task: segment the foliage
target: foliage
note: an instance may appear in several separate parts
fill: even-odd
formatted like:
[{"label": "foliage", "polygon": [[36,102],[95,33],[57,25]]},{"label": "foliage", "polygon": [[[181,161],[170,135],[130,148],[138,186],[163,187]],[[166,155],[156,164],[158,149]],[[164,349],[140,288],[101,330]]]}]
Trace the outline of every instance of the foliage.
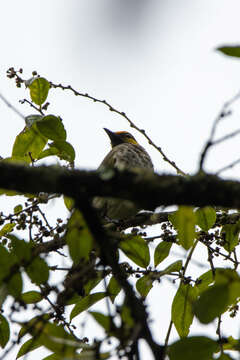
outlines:
[{"label": "foliage", "polygon": [[[3,210],[0,215],[0,301],[4,314],[0,315],[0,346],[4,349],[15,346],[16,340],[11,341],[10,330],[13,326],[14,314],[19,311],[34,314],[29,320],[17,322],[20,327],[18,338],[22,343],[18,353],[18,358],[42,346],[53,352],[46,359],[106,359],[115,354],[131,358],[136,353],[139,339],[144,338],[150,346],[156,359],[164,359],[167,353],[171,360],[191,359],[193,352],[196,359],[210,359],[220,352],[219,359],[232,359],[226,351],[239,351],[239,339],[221,337],[221,315],[236,316],[240,294],[240,277],[237,271],[239,263],[237,256],[240,229],[238,216],[233,217],[232,211],[209,206],[202,208],[181,205],[163,221],[158,221],[156,229],[158,236],[150,237],[139,227],[127,233],[120,230],[130,226],[111,224],[110,229],[106,225],[102,225],[91,206],[79,204],[77,196],[73,199],[67,197],[59,199],[66,207],[68,214],[66,219],[57,218],[54,227],[48,220],[48,213],[44,209],[60,194],[28,194],[26,180],[26,191],[20,200],[17,192],[1,189],[1,195],[16,196],[16,203],[12,212],[7,215]],[[19,132],[13,145],[11,157],[1,160],[7,163],[20,163],[29,168],[41,164],[41,160],[52,157],[61,168],[74,168],[75,148],[68,142],[63,120],[58,114],[48,114],[48,94],[58,87],[34,72],[33,78],[25,82],[31,99],[23,101],[31,105],[37,113],[27,115],[25,128]],[[148,325],[148,314],[144,304],[153,288],[158,288],[162,279],[172,279],[176,289],[172,305],[169,334],[173,323],[180,338],[168,345],[168,335],[164,344],[162,339],[157,339],[159,344],[153,342]],[[79,332],[73,322],[82,312],[91,316],[107,335],[95,342],[85,337],[80,337]],[[191,336],[190,328],[195,317],[203,324],[218,322],[218,337]],[[186,275],[197,246],[207,250],[208,258],[200,260],[208,267],[207,271],[200,270],[198,277]],[[63,257],[67,255],[69,266],[64,268],[57,264],[52,265],[51,253]],[[18,87],[24,82],[20,76],[22,72],[9,68],[8,76],[15,79]],[[179,248],[185,255],[172,262],[172,253]],[[93,311],[96,303],[106,304],[105,311]],[[57,284],[53,279],[56,271],[63,272]],[[216,258],[223,260],[217,268],[214,264]],[[110,344],[106,353],[106,345],[110,339],[118,340]],[[76,95],[84,96],[70,87],[66,87]]]}]

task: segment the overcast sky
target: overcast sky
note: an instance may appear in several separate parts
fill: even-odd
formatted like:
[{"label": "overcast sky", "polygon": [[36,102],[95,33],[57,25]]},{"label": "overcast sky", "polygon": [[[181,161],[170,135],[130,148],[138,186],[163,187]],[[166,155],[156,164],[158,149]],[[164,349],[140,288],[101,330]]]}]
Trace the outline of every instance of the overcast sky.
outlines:
[{"label": "overcast sky", "polygon": [[[0,92],[5,96],[25,115],[33,114],[33,110],[26,105],[19,104],[18,100],[28,96],[28,92],[24,88],[20,90],[14,87],[14,83],[5,77],[6,70],[11,66],[24,68],[24,77],[29,78],[33,70],[37,70],[41,75],[54,82],[72,86],[80,91],[106,100],[118,109],[125,112],[140,128],[144,128],[151,137],[163,150],[184,172],[193,173],[198,169],[199,154],[208,136],[215,117],[225,101],[240,91],[240,60],[228,58],[215,51],[216,46],[240,43],[240,27],[239,23],[240,3],[235,0],[103,0],[55,0],[47,1],[13,0],[0,3],[1,56],[0,61]],[[170,165],[164,162],[159,154],[147,144],[142,135],[131,130],[124,119],[108,110],[103,106],[58,90],[51,90],[49,98],[51,105],[48,112],[62,116],[68,135],[68,139],[77,151],[76,165],[80,168],[96,168],[110,148],[109,141],[102,128],[106,127],[112,130],[130,130],[150,154],[157,171],[174,172]],[[24,126],[23,120],[0,102],[0,108],[2,128],[0,136],[0,155],[6,157],[10,155],[14,139]],[[213,149],[207,159],[206,170],[215,171],[240,157],[240,140],[236,138]],[[219,127],[217,136],[221,136],[240,127],[240,106],[236,103],[233,116],[226,119]],[[152,290],[151,301],[154,317],[158,316],[160,297],[163,304],[164,311],[160,316],[169,318],[170,298],[163,299],[156,290]],[[168,321],[164,318],[166,325],[154,323],[156,334],[162,338],[165,336]],[[240,167],[227,171],[223,176],[239,178]],[[177,288],[169,286],[169,296],[173,295]],[[0,204],[6,206],[3,197]]]}]

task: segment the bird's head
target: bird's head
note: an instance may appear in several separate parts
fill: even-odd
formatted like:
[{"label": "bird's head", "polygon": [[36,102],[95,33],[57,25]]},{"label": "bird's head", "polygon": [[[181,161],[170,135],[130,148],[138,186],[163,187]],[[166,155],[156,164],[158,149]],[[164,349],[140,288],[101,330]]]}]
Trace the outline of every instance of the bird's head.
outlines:
[{"label": "bird's head", "polygon": [[113,132],[105,128],[104,129],[108,135],[111,141],[111,144],[112,148],[120,144],[125,143],[130,143],[135,145],[139,145],[138,144],[135,138],[130,133],[125,131]]}]

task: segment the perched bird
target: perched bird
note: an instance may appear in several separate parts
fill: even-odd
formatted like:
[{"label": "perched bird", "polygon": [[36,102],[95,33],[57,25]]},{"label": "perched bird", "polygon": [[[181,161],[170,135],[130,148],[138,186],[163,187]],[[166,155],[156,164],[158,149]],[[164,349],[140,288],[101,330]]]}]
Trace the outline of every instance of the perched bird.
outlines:
[{"label": "perched bird", "polygon": [[[135,138],[129,133],[124,131],[114,132],[104,128],[111,141],[112,150],[108,153],[98,168],[99,171],[109,168],[116,168],[121,171],[126,170],[130,170],[134,168],[145,168],[153,171],[153,165],[150,157],[143,147],[139,145]],[[140,209],[132,202],[128,200],[123,200],[115,198],[109,198],[97,197],[93,199],[93,206],[100,211],[101,215],[113,220],[123,220],[135,215]]]}]

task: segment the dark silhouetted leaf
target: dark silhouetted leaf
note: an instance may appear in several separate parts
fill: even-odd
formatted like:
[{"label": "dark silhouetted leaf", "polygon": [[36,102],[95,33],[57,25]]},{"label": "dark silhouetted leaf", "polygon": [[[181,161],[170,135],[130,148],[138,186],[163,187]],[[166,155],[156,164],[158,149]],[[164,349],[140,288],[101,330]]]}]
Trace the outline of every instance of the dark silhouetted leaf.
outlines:
[{"label": "dark silhouetted leaf", "polygon": [[99,292],[97,293],[91,294],[85,297],[78,302],[75,306],[71,312],[70,317],[71,320],[83,311],[88,309],[89,308],[97,302],[101,300],[108,295],[104,292]]},{"label": "dark silhouetted leaf", "polygon": [[237,224],[227,224],[222,227],[221,233],[224,234],[225,234],[225,241],[224,246],[225,250],[229,252],[233,251],[236,246],[238,245],[239,241],[240,223],[240,222],[235,223]]},{"label": "dark silhouetted leaf", "polygon": [[235,57],[239,58],[240,56],[240,46],[238,45],[234,45],[236,46],[225,46],[219,47],[215,50],[217,50],[228,56]]},{"label": "dark silhouetted leaf", "polygon": [[24,343],[22,345],[18,352],[17,357],[17,359],[26,354],[42,346],[43,345],[38,344],[38,343],[35,338],[31,338]]},{"label": "dark silhouetted leaf", "polygon": [[203,207],[205,208],[201,208],[197,209],[196,214],[196,220],[197,224],[203,231],[207,231],[215,224],[216,220],[216,211],[211,207]]},{"label": "dark silhouetted leaf", "polygon": [[127,236],[124,240],[120,242],[119,247],[124,253],[126,256],[130,258],[133,262],[142,267],[145,268],[149,265],[150,259],[150,255],[148,245],[147,243],[142,237],[138,236]]},{"label": "dark silhouetted leaf", "polygon": [[9,340],[10,334],[10,330],[8,322],[6,318],[1,314],[0,315],[0,345],[3,349],[5,347]]},{"label": "dark silhouetted leaf", "polygon": [[114,326],[111,320],[111,317],[109,316],[107,316],[99,312],[90,311],[89,313],[90,313],[100,326],[104,328],[105,331],[109,334],[113,327]]},{"label": "dark silhouetted leaf", "polygon": [[51,149],[52,147],[58,150],[58,154],[57,155],[60,159],[65,160],[69,162],[73,162],[75,159],[75,151],[72,145],[68,142],[61,140],[57,140],[50,144],[49,145]]},{"label": "dark silhouetted leaf", "polygon": [[115,278],[115,277],[112,276],[110,280],[107,288],[107,292],[109,295],[112,302],[114,302],[114,301],[116,297],[119,293],[121,291],[121,287],[118,282]]},{"label": "dark silhouetted leaf", "polygon": [[39,257],[37,257],[33,259],[33,260],[25,269],[28,275],[32,281],[34,283],[37,285],[43,284],[47,282],[49,275],[49,270],[47,265],[45,261]]},{"label": "dark silhouetted leaf", "polygon": [[84,218],[81,213],[76,209],[72,214],[68,222],[67,227],[67,231],[66,240],[69,250],[70,255],[73,261],[76,263],[83,259],[88,259],[91,249],[92,251],[94,241],[93,237]]},{"label": "dark silhouetted leaf", "polygon": [[170,242],[163,241],[158,244],[159,245],[155,248],[154,257],[154,263],[155,267],[165,259],[169,254],[170,248],[171,250],[172,243]]},{"label": "dark silhouetted leaf", "polygon": [[142,297],[146,297],[149,292],[153,286],[152,285],[153,281],[154,281],[151,274],[147,274],[138,279],[136,283],[136,287],[138,291]]},{"label": "dark silhouetted leaf", "polygon": [[168,352],[170,360],[192,360],[194,355],[194,360],[208,360],[212,359],[212,355],[219,350],[219,346],[216,341],[206,337],[200,336],[196,336],[194,337],[190,337],[179,340],[171,345]]},{"label": "dark silhouetted leaf", "polygon": [[229,304],[229,289],[228,285],[216,285],[212,286],[202,293],[199,299],[195,303],[193,308],[195,314],[201,322],[205,324],[209,323],[226,311]]},{"label": "dark silhouetted leaf", "polygon": [[61,140],[65,141],[66,139],[66,132],[63,124],[60,118],[53,115],[49,115],[45,116],[40,120],[36,122],[36,125],[39,132],[48,139],[50,139],[56,141]]},{"label": "dark silhouetted leaf", "polygon": [[160,276],[173,273],[174,272],[179,272],[182,268],[182,260],[178,260],[171,264],[166,268],[160,272]]},{"label": "dark silhouetted leaf", "polygon": [[62,325],[57,325],[49,322],[40,317],[31,320],[25,323],[21,323],[23,329],[36,339],[37,343],[43,345],[47,348],[55,353],[64,357],[73,356],[76,352],[77,348],[80,348],[82,343],[76,340],[76,338],[67,332]]},{"label": "dark silhouetted leaf", "polygon": [[42,300],[42,296],[41,293],[40,293],[36,291],[30,291],[23,293],[21,296],[22,300],[27,304],[37,303],[38,302]]}]

